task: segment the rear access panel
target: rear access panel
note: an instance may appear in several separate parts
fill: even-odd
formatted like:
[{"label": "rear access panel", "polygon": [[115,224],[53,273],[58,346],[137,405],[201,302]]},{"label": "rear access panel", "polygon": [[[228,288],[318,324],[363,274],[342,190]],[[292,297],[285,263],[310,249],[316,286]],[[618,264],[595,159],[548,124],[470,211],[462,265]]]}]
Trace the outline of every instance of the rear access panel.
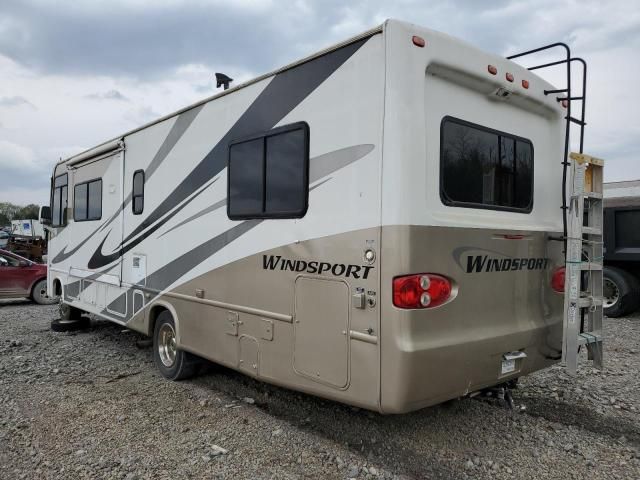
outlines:
[{"label": "rear access panel", "polygon": [[295,291],[294,348],[294,369],[298,374],[306,376],[318,382],[341,388],[347,387],[349,376],[349,344],[347,332],[349,331],[349,287],[342,281],[303,277],[297,277]]}]

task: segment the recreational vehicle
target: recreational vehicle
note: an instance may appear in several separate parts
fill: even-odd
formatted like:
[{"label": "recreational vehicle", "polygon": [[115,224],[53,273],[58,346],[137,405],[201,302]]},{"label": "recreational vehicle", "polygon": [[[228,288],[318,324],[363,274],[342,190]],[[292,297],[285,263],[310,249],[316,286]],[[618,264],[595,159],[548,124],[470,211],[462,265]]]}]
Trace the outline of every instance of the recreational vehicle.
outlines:
[{"label": "recreational vehicle", "polygon": [[78,328],[84,311],[153,337],[155,364],[166,378],[177,380],[193,374],[199,359],[207,359],[269,383],[384,413],[407,412],[499,385],[554,364],[561,358],[563,317],[563,164],[566,158],[568,108],[559,91],[526,67],[443,34],[393,19],[374,29],[273,72],[227,90],[56,164],[52,177],[48,289],[61,297],[62,318],[51,325],[56,330]]}]

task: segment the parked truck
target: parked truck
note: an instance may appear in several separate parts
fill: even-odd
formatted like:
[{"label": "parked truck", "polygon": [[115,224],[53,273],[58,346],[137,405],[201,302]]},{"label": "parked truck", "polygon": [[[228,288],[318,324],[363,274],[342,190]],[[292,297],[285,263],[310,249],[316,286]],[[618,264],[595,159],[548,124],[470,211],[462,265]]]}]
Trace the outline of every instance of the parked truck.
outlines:
[{"label": "parked truck", "polygon": [[640,180],[634,181],[611,182],[604,185],[604,278],[603,289],[605,314],[610,317],[622,317],[640,308]]}]

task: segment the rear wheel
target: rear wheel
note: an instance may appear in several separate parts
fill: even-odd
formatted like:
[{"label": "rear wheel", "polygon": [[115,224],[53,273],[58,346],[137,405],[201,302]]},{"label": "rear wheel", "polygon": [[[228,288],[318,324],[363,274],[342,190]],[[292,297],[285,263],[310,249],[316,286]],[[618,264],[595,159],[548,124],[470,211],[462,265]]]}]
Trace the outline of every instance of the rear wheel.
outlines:
[{"label": "rear wheel", "polygon": [[162,375],[166,378],[172,380],[180,380],[192,377],[196,372],[200,363],[199,359],[194,355],[177,348],[177,338],[175,324],[170,312],[164,311],[159,315],[155,324],[153,342],[154,362]]},{"label": "rear wheel", "polygon": [[614,267],[605,267],[603,273],[603,302],[604,314],[610,317],[622,317],[636,310],[640,305],[640,284],[636,278],[624,270]]},{"label": "rear wheel", "polygon": [[43,305],[49,305],[54,304],[58,302],[58,298],[54,297],[49,297],[47,294],[47,289],[46,280],[42,279],[35,284],[32,290],[31,297],[36,303]]}]

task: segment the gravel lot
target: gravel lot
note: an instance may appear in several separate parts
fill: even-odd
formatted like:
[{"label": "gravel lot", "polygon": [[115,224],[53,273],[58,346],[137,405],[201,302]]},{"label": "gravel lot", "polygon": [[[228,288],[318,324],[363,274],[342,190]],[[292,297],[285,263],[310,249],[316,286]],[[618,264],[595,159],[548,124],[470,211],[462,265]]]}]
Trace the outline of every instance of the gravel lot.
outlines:
[{"label": "gravel lot", "polygon": [[511,412],[487,400],[465,399],[402,416],[383,416],[270,386],[220,367],[206,366],[202,375],[191,381],[176,383],[163,380],[153,367],[151,349],[144,337],[106,322],[96,321],[90,330],[75,334],[50,332],[49,323],[56,315],[56,308],[17,300],[0,303],[0,478],[124,478],[128,479],[203,478],[399,478],[484,478],[507,479],[640,478],[640,317],[607,320],[606,371],[598,372],[584,364],[577,379],[571,379],[559,367],[522,379],[514,397],[517,405],[527,407],[523,412]]}]

